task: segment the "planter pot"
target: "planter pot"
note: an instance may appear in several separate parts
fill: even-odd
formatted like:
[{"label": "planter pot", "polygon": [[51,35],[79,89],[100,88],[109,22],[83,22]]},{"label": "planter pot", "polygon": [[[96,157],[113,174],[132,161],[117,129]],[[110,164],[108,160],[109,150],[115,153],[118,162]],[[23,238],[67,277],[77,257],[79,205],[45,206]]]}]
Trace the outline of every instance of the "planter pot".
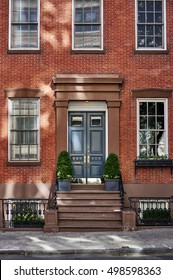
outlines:
[{"label": "planter pot", "polygon": [[120,191],[120,180],[118,179],[106,179],[105,182],[105,189],[108,191]]},{"label": "planter pot", "polygon": [[70,180],[67,180],[63,179],[65,180],[58,179],[58,190],[61,191],[70,191],[71,189],[71,184]]},{"label": "planter pot", "polygon": [[172,160],[166,159],[143,159],[139,160],[135,160],[135,166],[138,167],[172,167],[173,165]]}]

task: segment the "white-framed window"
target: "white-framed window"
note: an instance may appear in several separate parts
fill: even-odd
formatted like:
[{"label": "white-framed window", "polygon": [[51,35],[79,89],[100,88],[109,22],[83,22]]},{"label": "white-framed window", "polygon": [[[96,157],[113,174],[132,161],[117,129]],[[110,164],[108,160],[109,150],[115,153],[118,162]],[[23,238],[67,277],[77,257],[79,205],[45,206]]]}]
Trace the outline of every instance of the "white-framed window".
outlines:
[{"label": "white-framed window", "polygon": [[137,99],[137,155],[139,159],[146,158],[150,159],[155,158],[160,158],[167,159],[168,157],[168,116],[167,103],[167,99],[163,98],[157,99],[152,99],[147,98],[143,99]]},{"label": "white-framed window", "polygon": [[39,50],[40,46],[40,0],[9,0],[9,50]]},{"label": "white-framed window", "polygon": [[165,50],[166,48],[166,0],[136,0],[136,49],[142,50]]},{"label": "white-framed window", "polygon": [[15,161],[19,162],[34,161],[39,161],[39,141],[40,135],[39,130],[40,100],[37,98],[12,98],[14,99],[9,99],[8,103],[9,109],[9,132],[8,136],[9,148],[9,155],[8,160],[12,162]]},{"label": "white-framed window", "polygon": [[72,26],[73,26],[72,30],[73,36],[73,49],[78,50],[89,50],[87,49],[94,50],[102,50],[103,48],[103,0],[72,0],[73,2],[73,22]]}]

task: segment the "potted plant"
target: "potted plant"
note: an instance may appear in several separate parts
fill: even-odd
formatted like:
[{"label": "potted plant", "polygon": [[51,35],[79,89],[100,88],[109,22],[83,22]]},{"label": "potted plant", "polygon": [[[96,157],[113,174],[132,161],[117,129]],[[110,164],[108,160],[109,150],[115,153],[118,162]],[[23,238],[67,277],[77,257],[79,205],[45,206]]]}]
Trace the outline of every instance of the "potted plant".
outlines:
[{"label": "potted plant", "polygon": [[61,151],[58,157],[56,168],[57,179],[58,185],[58,190],[61,191],[70,191],[71,189],[71,180],[73,176],[73,168],[69,153],[66,151]]},{"label": "potted plant", "polygon": [[105,185],[105,189],[109,191],[119,191],[120,189],[120,169],[119,164],[118,157],[116,154],[112,153],[110,153],[107,158],[104,167],[103,172],[103,176]]}]

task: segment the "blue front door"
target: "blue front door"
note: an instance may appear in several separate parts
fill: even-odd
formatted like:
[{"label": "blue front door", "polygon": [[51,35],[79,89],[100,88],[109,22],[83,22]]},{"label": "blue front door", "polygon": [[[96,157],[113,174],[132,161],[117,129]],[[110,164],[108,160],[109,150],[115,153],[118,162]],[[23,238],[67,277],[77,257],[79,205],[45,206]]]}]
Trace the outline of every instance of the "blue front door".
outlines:
[{"label": "blue front door", "polygon": [[74,169],[74,178],[85,178],[87,183],[90,178],[102,178],[103,165],[105,161],[105,112],[70,112],[68,122],[68,150],[71,156],[72,161]]}]

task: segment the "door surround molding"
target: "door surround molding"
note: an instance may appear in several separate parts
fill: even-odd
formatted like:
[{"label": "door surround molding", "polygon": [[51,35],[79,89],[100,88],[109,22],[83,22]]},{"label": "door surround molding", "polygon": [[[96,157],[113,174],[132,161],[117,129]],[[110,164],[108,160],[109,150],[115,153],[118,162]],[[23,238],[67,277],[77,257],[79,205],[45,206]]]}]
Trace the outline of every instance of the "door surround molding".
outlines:
[{"label": "door surround molding", "polygon": [[67,150],[67,142],[68,136],[67,132],[68,114],[68,107],[71,101],[81,101],[104,102],[107,106],[108,132],[108,153],[114,152],[119,156],[119,119],[121,99],[120,98],[120,92],[123,81],[123,79],[116,74],[57,74],[52,78],[52,82],[54,90],[54,97],[55,95],[54,105],[56,117],[56,152],[57,156],[62,150]]}]

